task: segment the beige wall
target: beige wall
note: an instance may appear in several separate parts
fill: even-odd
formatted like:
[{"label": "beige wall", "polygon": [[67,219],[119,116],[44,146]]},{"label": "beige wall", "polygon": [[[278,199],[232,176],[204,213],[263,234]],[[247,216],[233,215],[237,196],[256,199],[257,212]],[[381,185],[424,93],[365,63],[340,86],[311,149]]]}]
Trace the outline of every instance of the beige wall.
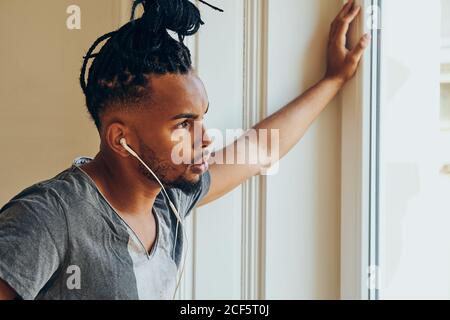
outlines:
[{"label": "beige wall", "polygon": [[[82,93],[78,81],[83,56],[93,41],[100,35],[110,31],[117,26],[119,21],[117,1],[107,0],[79,0],[75,1],[59,0],[42,0],[38,1],[20,0],[0,0],[0,115],[1,119],[0,134],[0,204],[3,204],[18,192],[32,183],[51,177],[71,165],[71,160],[80,155],[94,156],[99,143],[95,127],[89,120]],[[66,26],[67,7],[75,3],[81,7],[82,21],[82,30],[68,30]]]}]

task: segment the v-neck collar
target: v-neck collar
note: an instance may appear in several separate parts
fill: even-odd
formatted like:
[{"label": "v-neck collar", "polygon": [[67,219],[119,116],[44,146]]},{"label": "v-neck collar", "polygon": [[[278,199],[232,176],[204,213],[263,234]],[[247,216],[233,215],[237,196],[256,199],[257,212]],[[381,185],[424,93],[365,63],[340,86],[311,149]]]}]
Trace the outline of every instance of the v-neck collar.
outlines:
[{"label": "v-neck collar", "polygon": [[95,182],[80,166],[86,164],[94,159],[87,157],[79,157],[74,160],[72,166],[74,169],[78,169],[81,174],[85,177],[93,189],[99,194],[99,198],[106,202],[106,203],[114,213],[125,226],[130,235],[136,243],[137,241],[138,244],[145,253],[147,260],[154,256],[155,253],[160,241],[160,234],[161,230],[160,223],[160,219],[157,211],[153,205],[152,209],[153,215],[155,219],[156,225],[156,238],[152,248],[148,251],[136,233],[126,221],[122,218],[118,212],[107,199],[97,186]]}]

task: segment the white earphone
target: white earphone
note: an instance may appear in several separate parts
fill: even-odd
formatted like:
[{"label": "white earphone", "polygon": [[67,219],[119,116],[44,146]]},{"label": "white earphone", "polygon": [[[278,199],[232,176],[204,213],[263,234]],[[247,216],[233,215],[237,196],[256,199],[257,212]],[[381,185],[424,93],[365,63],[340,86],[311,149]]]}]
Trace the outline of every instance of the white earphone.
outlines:
[{"label": "white earphone", "polygon": [[[124,148],[128,152],[134,157],[150,172],[160,185],[162,187],[163,193],[168,201],[171,208],[177,219],[177,224],[175,234],[175,241],[173,251],[173,255],[175,258],[174,254],[176,245],[176,241],[178,234],[178,225],[181,224],[182,226],[183,234],[187,245],[188,240],[184,226],[184,225],[178,211],[168,195],[163,185],[159,179],[156,175],[147,165],[127,143],[125,138],[120,139],[120,143]],[[173,298],[174,299],[180,283],[184,270],[187,252],[183,255],[183,247],[182,249],[183,264],[182,266],[181,273],[177,280],[177,285],[174,293]],[[188,248],[188,245],[185,246]]]}]

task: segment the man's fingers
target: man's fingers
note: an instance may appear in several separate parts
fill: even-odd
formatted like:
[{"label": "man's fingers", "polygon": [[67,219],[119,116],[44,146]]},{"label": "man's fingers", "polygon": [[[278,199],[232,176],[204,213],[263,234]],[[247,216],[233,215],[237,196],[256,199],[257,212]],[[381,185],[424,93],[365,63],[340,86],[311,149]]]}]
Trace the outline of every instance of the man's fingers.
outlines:
[{"label": "man's fingers", "polygon": [[351,10],[353,8],[354,0],[349,0],[343,7],[336,17],[334,21],[332,23],[330,29],[330,36],[329,34],[330,39],[334,39],[337,32],[339,21],[345,17]]},{"label": "man's fingers", "polygon": [[330,26],[330,31],[329,38],[330,40],[334,39],[337,29],[337,25],[340,19],[346,16],[351,9],[354,0],[349,0],[343,7],[336,17],[332,22]]},{"label": "man's fingers", "polygon": [[363,36],[355,47],[350,53],[350,56],[354,63],[358,63],[360,60],[362,56],[370,41],[370,36],[368,33]]},{"label": "man's fingers", "polygon": [[354,2],[354,0],[349,0],[343,7],[339,13],[337,17],[339,18],[343,18],[349,13],[353,6]]},{"label": "man's fingers", "polygon": [[341,46],[345,46],[347,33],[350,25],[360,12],[361,8],[360,6],[355,6],[347,16],[346,16],[342,19],[341,20],[339,24],[335,41],[337,41],[338,46],[343,47]]},{"label": "man's fingers", "polygon": [[361,6],[359,5],[355,5],[357,6],[353,6],[351,11],[346,15],[344,16],[343,20],[349,24],[354,20],[359,13],[361,9]]}]

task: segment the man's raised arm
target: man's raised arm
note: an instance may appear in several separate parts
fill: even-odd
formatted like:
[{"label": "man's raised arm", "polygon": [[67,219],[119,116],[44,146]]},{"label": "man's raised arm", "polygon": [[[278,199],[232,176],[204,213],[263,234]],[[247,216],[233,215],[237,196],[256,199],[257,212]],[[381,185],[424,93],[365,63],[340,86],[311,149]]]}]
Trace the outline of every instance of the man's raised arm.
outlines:
[{"label": "man's raised arm", "polygon": [[[257,124],[251,129],[257,132],[266,131],[267,141],[261,141],[257,133],[257,144],[253,150],[258,150],[259,154],[268,155],[264,158],[259,157],[257,162],[239,162],[238,159],[249,159],[252,155],[248,154],[244,155],[239,154],[239,146],[244,140],[248,140],[248,136],[244,135],[228,146],[214,154],[214,159],[228,159],[231,153],[233,159],[232,163],[228,162],[221,164],[215,163],[210,166],[211,185],[208,193],[198,205],[199,207],[223,196],[253,176],[261,174],[262,170],[275,163],[290,151],[304,135],[307,130],[325,108],[337,94],[346,82],[352,78],[355,74],[362,56],[369,42],[370,38],[368,34],[362,37],[356,46],[349,51],[346,47],[346,39],[350,24],[354,20],[361,10],[360,6],[356,6],[351,0],[341,10],[331,25],[329,37],[327,57],[327,70],[324,78],[311,88],[274,114]],[[271,130],[278,130],[277,142],[272,140]],[[249,153],[250,147],[244,152]]]}]

